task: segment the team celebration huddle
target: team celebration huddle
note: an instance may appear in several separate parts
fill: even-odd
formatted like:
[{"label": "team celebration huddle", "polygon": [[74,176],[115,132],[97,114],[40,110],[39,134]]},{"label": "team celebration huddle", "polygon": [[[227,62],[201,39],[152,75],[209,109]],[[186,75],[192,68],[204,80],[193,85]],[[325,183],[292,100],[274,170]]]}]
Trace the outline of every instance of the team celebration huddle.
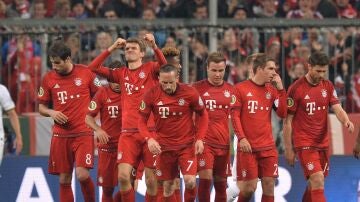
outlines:
[{"label": "team celebration huddle", "polygon": [[[247,56],[248,79],[232,86],[223,79],[226,69],[226,59],[221,52],[211,52],[206,59],[206,79],[189,84],[181,83],[180,50],[170,47],[159,49],[152,34],[146,34],[144,38],[117,39],[108,49],[101,53],[88,65],[73,64],[71,60],[71,50],[61,41],[55,41],[49,49],[48,55],[53,68],[43,78],[38,94],[40,114],[52,118],[54,122],[48,168],[50,174],[59,175],[60,202],[74,201],[74,196],[71,186],[73,167],[85,201],[90,202],[95,201],[95,184],[88,171],[94,167],[94,150],[98,153],[98,166],[96,184],[102,187],[102,202],[116,201],[131,202],[136,201],[135,193],[144,173],[146,188],[145,201],[150,202],[210,201],[210,190],[214,186],[216,202],[238,201],[239,202],[251,201],[260,179],[262,190],[261,202],[274,202],[274,189],[278,175],[278,153],[272,133],[271,113],[275,113],[283,122],[283,132],[286,162],[293,167],[296,162],[301,165],[307,185],[302,198],[303,202],[325,202],[324,181],[329,171],[330,162],[329,151],[330,141],[328,127],[328,114],[330,110],[351,134],[354,130],[354,126],[341,106],[333,85],[326,77],[330,60],[325,53],[316,51],[311,54],[307,62],[307,72],[305,76],[298,79],[286,90],[278,73],[276,60],[263,53],[257,53]],[[126,64],[116,61],[105,67],[103,62],[117,49],[124,49]],[[155,55],[156,61],[143,61],[147,47],[151,48]],[[354,157],[360,156],[360,143],[354,146]],[[230,184],[226,179],[233,175],[234,181]],[[231,152],[234,148],[235,157],[231,161]],[[185,188],[182,192],[180,188],[182,183]],[[107,80],[105,86],[101,80]]]}]

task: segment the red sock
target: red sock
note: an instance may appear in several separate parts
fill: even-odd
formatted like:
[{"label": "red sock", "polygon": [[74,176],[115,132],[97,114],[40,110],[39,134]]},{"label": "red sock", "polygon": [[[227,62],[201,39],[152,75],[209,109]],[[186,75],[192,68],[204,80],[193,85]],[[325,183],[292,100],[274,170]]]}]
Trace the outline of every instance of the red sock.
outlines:
[{"label": "red sock", "polygon": [[324,193],[324,189],[314,189],[316,190],[311,190],[311,201],[322,202],[326,202],[326,199]]},{"label": "red sock", "polygon": [[199,202],[209,202],[210,200],[210,189],[212,180],[208,179],[199,179],[198,196]]},{"label": "red sock", "polygon": [[242,195],[241,190],[238,196],[238,201],[236,202],[249,202],[251,198],[252,197],[246,197]]},{"label": "red sock", "polygon": [[274,196],[264,195],[263,193],[262,197],[261,202],[274,202]]},{"label": "red sock", "polygon": [[146,192],[145,198],[145,202],[156,202],[157,200],[157,195],[154,196],[150,195]]},{"label": "red sock", "polygon": [[102,202],[113,202],[113,200],[112,196],[114,188],[112,187],[103,187],[102,192]]},{"label": "red sock", "polygon": [[302,202],[311,202],[311,192],[309,188],[307,186],[306,188],[303,195]]},{"label": "red sock", "polygon": [[163,201],[161,202],[177,202],[176,198],[174,194],[171,195],[167,197],[163,197]]},{"label": "red sock", "polygon": [[157,192],[157,202],[163,202],[165,200],[164,198],[164,194],[163,191],[164,193],[163,186],[163,185],[158,185]]},{"label": "red sock", "polygon": [[178,202],[179,202],[183,201],[181,200],[181,196],[180,189],[175,189],[175,197]]},{"label": "red sock", "polygon": [[115,195],[113,201],[116,202],[121,202],[122,201],[121,198],[121,193],[119,190]]},{"label": "red sock", "polygon": [[227,182],[225,181],[214,181],[215,193],[215,202],[222,202],[227,200],[226,190],[227,186]]},{"label": "red sock", "polygon": [[122,201],[131,202],[135,202],[135,193],[133,188],[131,187],[129,190],[125,191],[121,191],[121,199]]},{"label": "red sock", "polygon": [[63,202],[74,201],[74,198],[71,186],[71,184],[60,184],[60,192],[59,196],[60,198],[60,202]]},{"label": "red sock", "polygon": [[86,180],[80,181],[81,189],[83,194],[84,200],[86,202],[95,202],[95,189],[94,184],[91,178],[89,176]]},{"label": "red sock", "polygon": [[185,189],[184,200],[186,202],[193,202],[196,198],[196,193],[197,193],[196,189],[197,191],[196,187],[192,189],[187,189],[187,188]]}]

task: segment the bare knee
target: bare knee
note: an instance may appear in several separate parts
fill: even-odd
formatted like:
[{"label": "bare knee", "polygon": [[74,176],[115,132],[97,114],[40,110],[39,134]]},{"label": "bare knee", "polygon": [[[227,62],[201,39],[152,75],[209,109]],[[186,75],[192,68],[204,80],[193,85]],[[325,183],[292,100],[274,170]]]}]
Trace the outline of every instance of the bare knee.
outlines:
[{"label": "bare knee", "polygon": [[168,180],[170,181],[164,181],[163,185],[164,193],[163,193],[165,197],[171,196],[174,192],[174,181],[172,180]]},{"label": "bare knee", "polygon": [[89,176],[89,170],[85,168],[81,167],[77,167],[76,170],[76,174],[77,178],[79,181],[83,181],[87,179]]},{"label": "bare knee", "polygon": [[72,174],[68,173],[61,173],[59,176],[59,183],[62,184],[70,184],[72,179]]},{"label": "bare knee", "polygon": [[157,189],[157,180],[153,169],[145,168],[145,181],[147,188],[147,192],[152,195],[156,195]]},{"label": "bare knee", "polygon": [[186,190],[187,189],[191,189],[195,188],[196,183],[196,179],[195,176],[191,175],[184,175],[184,181]]},{"label": "bare knee", "polygon": [[324,176],[322,172],[318,172],[313,174],[309,177],[309,181],[308,179],[311,189],[320,189],[324,188]]},{"label": "bare knee", "polygon": [[274,189],[275,183],[274,178],[268,177],[263,177],[261,181],[263,192],[264,195],[273,196],[274,194]]},{"label": "bare knee", "polygon": [[207,179],[212,180],[213,176],[212,170],[210,169],[205,169],[207,170],[202,170],[198,172],[200,180],[201,179]]},{"label": "bare knee", "polygon": [[257,186],[257,179],[253,179],[255,180],[244,181],[240,181],[240,191],[243,196],[247,197],[247,198],[252,196],[256,190]]}]

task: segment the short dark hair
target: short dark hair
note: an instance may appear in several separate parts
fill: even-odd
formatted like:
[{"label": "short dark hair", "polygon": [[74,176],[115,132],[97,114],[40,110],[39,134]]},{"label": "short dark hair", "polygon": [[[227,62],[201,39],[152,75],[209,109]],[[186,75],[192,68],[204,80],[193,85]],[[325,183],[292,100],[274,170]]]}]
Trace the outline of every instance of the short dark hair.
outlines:
[{"label": "short dark hair", "polygon": [[60,40],[59,40],[52,44],[53,45],[49,48],[48,55],[50,57],[58,57],[63,60],[65,60],[69,57],[71,57],[71,49],[67,46],[66,46],[64,42]]},{"label": "short dark hair", "polygon": [[121,67],[125,65],[120,61],[119,60],[115,60],[113,61],[109,64],[109,68],[112,69],[120,68]]},{"label": "short dark hair", "polygon": [[261,69],[265,68],[267,62],[271,61],[276,62],[275,59],[272,58],[267,56],[265,53],[258,53],[256,57],[253,62],[253,72],[256,73],[258,67],[259,68],[263,68]]},{"label": "short dark hair", "polygon": [[220,52],[213,52],[211,53],[210,53],[207,59],[207,66],[209,66],[210,62],[218,63],[223,62],[224,62],[226,63],[226,59],[224,55]]},{"label": "short dark hair", "polygon": [[330,62],[330,60],[328,56],[323,52],[319,51],[316,51],[312,53],[309,58],[308,63],[312,66],[318,65],[323,66],[328,65]]},{"label": "short dark hair", "polygon": [[178,70],[179,69],[174,66],[170,64],[166,64],[164,65],[163,65],[160,67],[159,74],[162,73],[169,73],[173,71],[174,72],[177,74]]},{"label": "short dark hair", "polygon": [[140,49],[141,52],[145,52],[146,50],[146,46],[143,40],[137,38],[131,37],[133,38],[128,38],[126,41],[126,43],[137,43],[139,45]]}]

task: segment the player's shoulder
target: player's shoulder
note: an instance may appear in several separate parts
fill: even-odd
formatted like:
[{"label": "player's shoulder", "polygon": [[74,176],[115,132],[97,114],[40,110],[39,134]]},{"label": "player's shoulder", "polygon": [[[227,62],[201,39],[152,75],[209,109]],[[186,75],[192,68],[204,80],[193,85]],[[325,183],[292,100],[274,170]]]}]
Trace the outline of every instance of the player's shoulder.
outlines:
[{"label": "player's shoulder", "polygon": [[195,88],[199,88],[205,85],[206,83],[207,85],[207,81],[205,79],[203,80],[197,81],[191,84],[191,86],[193,86]]},{"label": "player's shoulder", "polygon": [[299,87],[306,85],[308,85],[305,77],[306,76],[302,77],[293,82],[289,87],[289,91],[300,90],[302,89],[300,88]]},{"label": "player's shoulder", "polygon": [[243,89],[247,89],[248,87],[251,83],[251,82],[250,80],[246,80],[241,82],[240,82],[234,85],[233,88],[237,90],[237,91],[241,91]]},{"label": "player's shoulder", "polygon": [[0,84],[0,94],[2,94],[4,92],[8,92],[8,89],[2,84]]}]

